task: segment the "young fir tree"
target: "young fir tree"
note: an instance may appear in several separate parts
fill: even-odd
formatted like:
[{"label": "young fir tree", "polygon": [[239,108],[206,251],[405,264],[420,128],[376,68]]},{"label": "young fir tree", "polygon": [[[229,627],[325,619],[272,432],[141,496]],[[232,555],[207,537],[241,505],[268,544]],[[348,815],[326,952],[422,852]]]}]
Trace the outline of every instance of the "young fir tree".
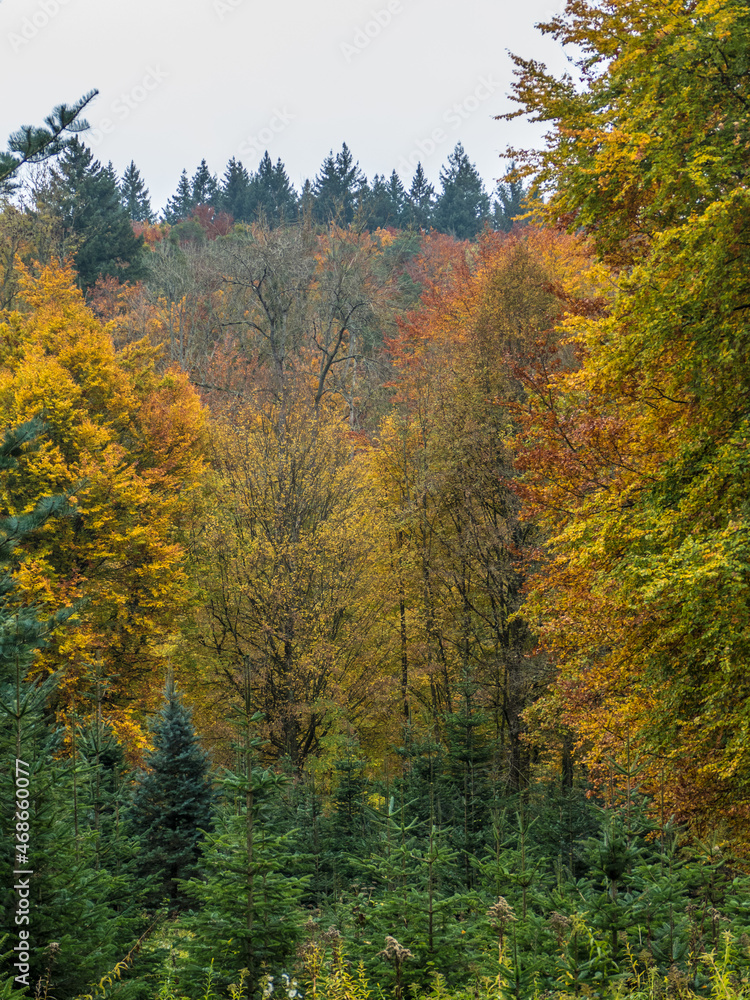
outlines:
[{"label": "young fir tree", "polygon": [[155,222],[155,215],[151,208],[149,192],[135,164],[132,160],[130,164],[126,169],[119,186],[122,202],[131,220],[137,222]]},{"label": "young fir tree", "polygon": [[48,214],[59,230],[64,250],[71,250],[82,287],[88,290],[100,276],[113,276],[120,280],[137,280],[143,273],[142,239],[134,235],[130,218],[123,204],[116,178],[111,166],[102,167],[87,147],[75,139],[69,146],[52,172],[49,185],[38,193],[36,200],[37,211]]},{"label": "young fir tree", "polygon": [[198,911],[187,919],[186,926],[193,932],[187,966],[180,981],[197,987],[209,966],[225,988],[245,969],[249,996],[255,995],[263,970],[270,975],[289,967],[300,933],[300,899],[308,879],[298,874],[305,857],[294,842],[296,833],[285,821],[279,822],[279,791],[287,780],[284,775],[256,765],[256,753],[263,741],[253,731],[261,716],[252,712],[250,702],[250,667],[246,664],[244,711],[240,713],[237,747],[238,757],[236,769],[226,774],[224,802],[217,815],[215,829],[203,842],[200,875],[186,884],[187,893],[200,903]]},{"label": "young fir tree", "polygon": [[435,205],[434,220],[435,227],[442,232],[453,235],[459,239],[470,239],[478,234],[490,217],[490,202],[476,168],[469,160],[460,141],[448,158],[448,165],[441,169],[440,177],[443,189]]},{"label": "young fir tree", "polygon": [[141,837],[142,846],[135,869],[141,877],[156,875],[159,881],[149,897],[149,905],[155,909],[165,897],[171,910],[187,907],[188,899],[180,882],[197,874],[201,839],[211,827],[215,797],[207,756],[199,746],[189,711],[184,705],[171,677],[165,689],[165,703],[152,728],[154,747],[146,756],[146,769],[138,773],[128,813],[128,823],[131,831]]}]

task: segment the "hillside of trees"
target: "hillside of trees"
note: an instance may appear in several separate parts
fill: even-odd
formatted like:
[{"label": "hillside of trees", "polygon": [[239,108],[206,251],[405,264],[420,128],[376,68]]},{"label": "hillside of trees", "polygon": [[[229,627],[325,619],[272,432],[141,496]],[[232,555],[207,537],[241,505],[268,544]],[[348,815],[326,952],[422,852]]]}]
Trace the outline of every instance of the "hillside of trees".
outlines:
[{"label": "hillside of trees", "polygon": [[573,0],[542,29],[571,49],[571,75],[556,79],[539,62],[516,58],[515,102],[548,131],[542,150],[507,150],[514,169],[490,197],[461,145],[448,158],[437,194],[419,165],[408,191],[395,172],[367,181],[346,143],[298,193],[266,153],[255,174],[233,159],[219,180],[203,160],[157,216],[135,163],[120,178],[85,146],[88,96],[13,134],[0,160],[0,819],[0,998],[138,1000],[511,1000],[573,996],[736,1000],[750,995],[750,325],[750,64],[750,10],[739,0]]}]

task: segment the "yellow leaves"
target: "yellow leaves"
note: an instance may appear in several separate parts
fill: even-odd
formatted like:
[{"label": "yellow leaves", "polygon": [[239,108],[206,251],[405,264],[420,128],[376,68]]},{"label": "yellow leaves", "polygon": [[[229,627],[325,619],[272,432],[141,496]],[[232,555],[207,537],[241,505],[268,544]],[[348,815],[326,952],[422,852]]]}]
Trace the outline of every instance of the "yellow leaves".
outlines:
[{"label": "yellow leaves", "polygon": [[66,606],[84,597],[77,630],[61,630],[40,660],[39,669],[64,668],[63,701],[77,700],[88,681],[86,663],[96,650],[102,651],[105,668],[116,676],[110,696],[115,701],[126,692],[131,698],[160,659],[159,647],[174,630],[187,600],[187,586],[178,536],[203,470],[204,418],[196,395],[180,372],[155,373],[153,348],[143,344],[131,345],[120,360],[107,331],[86,307],[68,266],[51,265],[34,275],[24,270],[21,280],[26,311],[6,315],[3,330],[12,330],[15,345],[0,373],[0,420],[10,425],[42,411],[48,429],[36,448],[24,453],[17,469],[8,477],[5,504],[11,509],[31,509],[40,495],[76,490],[71,515],[48,525],[29,543],[30,555],[18,575],[23,591],[53,607]]}]

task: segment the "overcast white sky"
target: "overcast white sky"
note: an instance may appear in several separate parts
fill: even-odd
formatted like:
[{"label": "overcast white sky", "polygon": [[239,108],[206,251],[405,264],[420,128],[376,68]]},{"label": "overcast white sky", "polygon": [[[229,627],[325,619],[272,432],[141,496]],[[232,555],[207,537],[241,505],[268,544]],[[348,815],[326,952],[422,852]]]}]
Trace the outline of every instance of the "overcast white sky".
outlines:
[{"label": "overcast white sky", "polygon": [[56,103],[72,102],[93,87],[101,91],[87,116],[93,128],[87,140],[103,163],[111,159],[119,175],[133,158],[150,189],[153,207],[160,208],[175,190],[183,166],[192,175],[202,156],[220,177],[232,155],[254,171],[266,147],[274,161],[280,156],[296,186],[317,173],[324,157],[346,141],[368,177],[396,169],[408,186],[418,158],[438,190],[439,170],[459,140],[489,186],[504,169],[500,156],[508,144],[537,145],[542,131],[519,120],[506,124],[491,117],[510,110],[511,53],[544,61],[559,74],[568,65],[560,48],[533,27],[562,8],[562,0],[231,0],[129,0],[0,0],[0,143],[21,124],[39,124]]}]

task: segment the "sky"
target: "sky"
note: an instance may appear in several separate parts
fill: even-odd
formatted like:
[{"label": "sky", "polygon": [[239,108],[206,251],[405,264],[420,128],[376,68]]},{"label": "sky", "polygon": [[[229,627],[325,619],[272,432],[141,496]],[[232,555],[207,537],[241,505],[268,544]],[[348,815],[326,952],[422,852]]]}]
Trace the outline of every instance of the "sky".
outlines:
[{"label": "sky", "polygon": [[274,161],[281,157],[296,188],[319,172],[323,159],[346,142],[368,178],[396,170],[408,187],[418,159],[439,192],[439,172],[459,140],[490,190],[505,169],[505,148],[540,145],[543,127],[520,119],[504,123],[493,118],[515,108],[509,98],[512,70],[510,53],[544,62],[558,75],[569,66],[561,47],[534,27],[560,10],[563,0],[325,0],[135,0],[0,0],[0,142],[22,124],[40,124],[56,104],[72,102],[95,87],[100,93],[86,113],[92,128],[83,138],[103,163],[111,160],[119,176],[132,159],[149,187],[153,208],[161,208],[176,189],[183,167],[192,176],[202,157],[220,178],[233,155],[254,171],[266,148]]}]

